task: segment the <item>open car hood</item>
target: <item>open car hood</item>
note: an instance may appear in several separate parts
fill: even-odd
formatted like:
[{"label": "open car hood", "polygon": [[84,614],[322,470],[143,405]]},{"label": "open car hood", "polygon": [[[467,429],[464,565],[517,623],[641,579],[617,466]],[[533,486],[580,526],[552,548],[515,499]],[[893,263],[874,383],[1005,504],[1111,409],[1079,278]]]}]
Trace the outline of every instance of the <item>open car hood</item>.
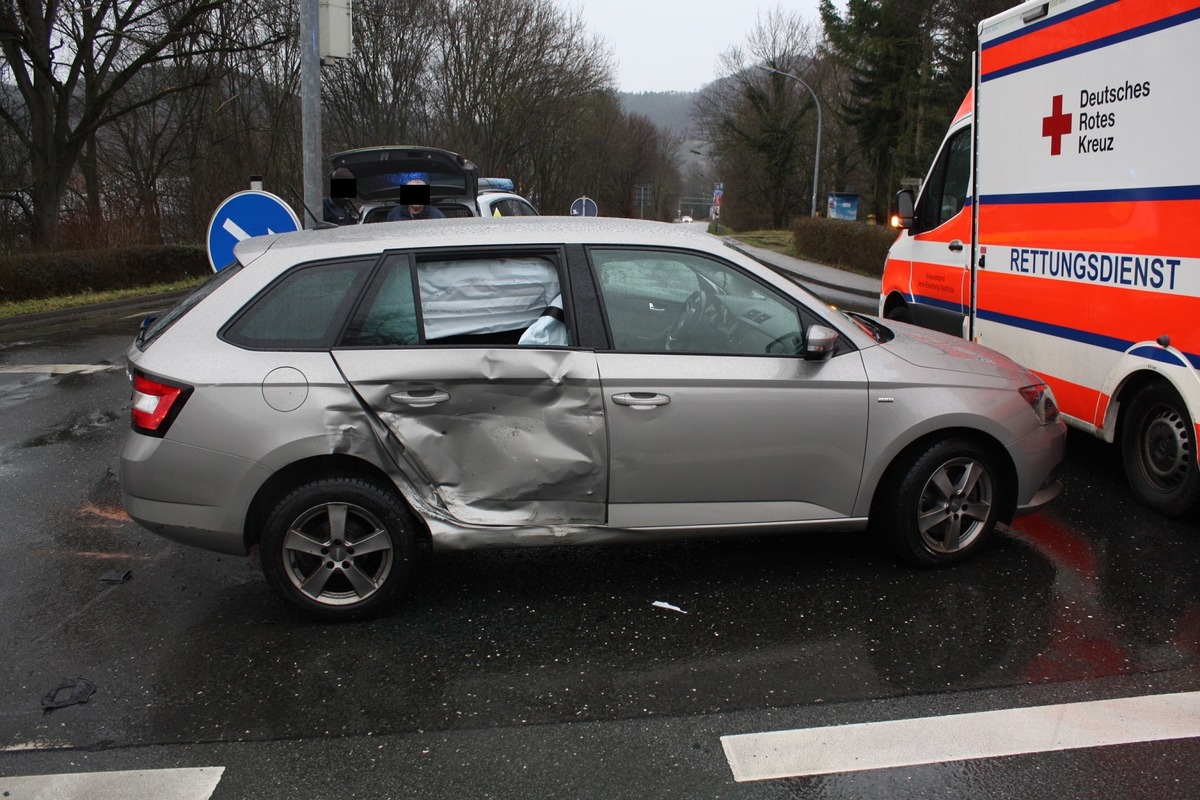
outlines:
[{"label": "open car hood", "polygon": [[472,204],[478,192],[478,170],[472,162],[455,153],[435,148],[401,145],[357,149],[334,154],[331,159],[333,169],[344,167],[355,176],[357,198],[362,202],[399,202],[401,187],[416,177],[430,185],[430,198],[433,203],[450,198],[467,198]]}]

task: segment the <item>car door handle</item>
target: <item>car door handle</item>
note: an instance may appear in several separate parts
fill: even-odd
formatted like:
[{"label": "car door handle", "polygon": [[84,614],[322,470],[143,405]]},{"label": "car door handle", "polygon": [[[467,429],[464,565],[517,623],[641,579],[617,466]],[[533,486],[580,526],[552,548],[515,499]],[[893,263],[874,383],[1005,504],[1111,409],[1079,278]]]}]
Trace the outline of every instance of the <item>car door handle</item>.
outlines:
[{"label": "car door handle", "polygon": [[948,245],[949,250],[956,252],[960,252],[963,250],[964,246],[963,242],[959,239],[955,239],[950,241]]},{"label": "car door handle", "polygon": [[656,312],[663,312],[668,309],[665,307],[656,306],[653,302],[649,302],[648,305],[650,310]]},{"label": "car door handle", "polygon": [[390,394],[389,398],[392,402],[418,408],[429,407],[450,400],[450,394],[444,391],[432,390],[415,390],[406,392],[397,392]]},{"label": "car door handle", "polygon": [[649,409],[656,406],[670,404],[670,397],[662,394],[645,392],[618,393],[612,397],[614,403],[637,409]]}]

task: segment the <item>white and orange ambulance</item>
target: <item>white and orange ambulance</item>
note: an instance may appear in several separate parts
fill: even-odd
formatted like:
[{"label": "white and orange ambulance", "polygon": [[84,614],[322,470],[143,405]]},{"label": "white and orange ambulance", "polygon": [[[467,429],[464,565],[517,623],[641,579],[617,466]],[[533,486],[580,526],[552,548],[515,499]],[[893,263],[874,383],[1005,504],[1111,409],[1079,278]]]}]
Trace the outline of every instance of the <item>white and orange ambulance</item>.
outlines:
[{"label": "white and orange ambulance", "polygon": [[1134,495],[1163,515],[1182,516],[1200,508],[1200,464],[1197,447],[1200,412],[1200,55],[1200,0],[1034,0],[980,23],[974,86],[952,124],[915,202],[911,191],[898,194],[896,225],[905,228],[889,252],[880,298],[880,316],[957,333],[1001,351],[1045,376],[1071,425],[1118,445]]}]

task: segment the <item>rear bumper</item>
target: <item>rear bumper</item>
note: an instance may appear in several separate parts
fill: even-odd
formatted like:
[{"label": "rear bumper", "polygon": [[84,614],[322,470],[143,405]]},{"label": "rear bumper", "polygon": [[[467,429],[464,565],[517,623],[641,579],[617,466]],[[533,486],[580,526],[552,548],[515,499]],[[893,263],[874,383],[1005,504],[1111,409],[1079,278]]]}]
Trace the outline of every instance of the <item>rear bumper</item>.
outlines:
[{"label": "rear bumper", "polygon": [[269,476],[269,471],[258,463],[227,454],[131,432],[120,455],[119,476],[124,506],[130,517],[148,530],[183,544],[224,553],[240,555],[246,553],[244,530],[247,511],[256,491]]}]

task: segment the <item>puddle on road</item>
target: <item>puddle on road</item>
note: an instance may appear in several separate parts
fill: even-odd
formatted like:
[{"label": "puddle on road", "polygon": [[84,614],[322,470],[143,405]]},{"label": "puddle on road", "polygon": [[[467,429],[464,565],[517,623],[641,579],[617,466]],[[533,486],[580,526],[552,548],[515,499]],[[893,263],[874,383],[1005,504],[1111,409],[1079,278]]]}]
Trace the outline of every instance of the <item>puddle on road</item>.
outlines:
[{"label": "puddle on road", "polygon": [[121,414],[111,411],[93,411],[72,420],[60,429],[26,440],[20,445],[24,448],[39,447],[59,443],[65,441],[83,439],[102,431],[115,422],[123,418]]}]

